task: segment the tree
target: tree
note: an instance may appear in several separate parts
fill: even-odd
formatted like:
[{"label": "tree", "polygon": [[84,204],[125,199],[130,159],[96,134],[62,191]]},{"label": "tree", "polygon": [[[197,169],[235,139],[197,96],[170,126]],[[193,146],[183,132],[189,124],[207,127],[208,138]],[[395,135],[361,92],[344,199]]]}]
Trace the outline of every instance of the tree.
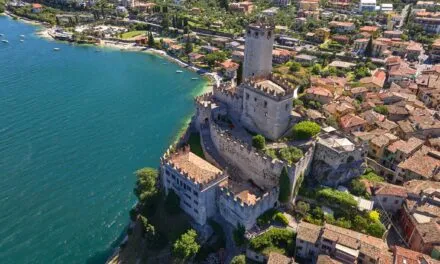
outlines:
[{"label": "tree", "polygon": [[301,68],[301,64],[297,62],[294,62],[290,65],[289,70],[292,72],[298,72]]},{"label": "tree", "polygon": [[240,85],[241,84],[243,80],[242,81],[243,75],[243,64],[240,60],[239,65],[239,66],[237,70],[237,85]]},{"label": "tree", "polygon": [[351,189],[351,193],[358,196],[364,196],[366,192],[366,188],[365,183],[357,179],[353,179],[350,184]]},{"label": "tree", "polygon": [[366,229],[368,225],[368,221],[363,217],[359,215],[356,215],[353,222],[354,226],[354,229],[355,227],[357,231],[364,232]]},{"label": "tree", "polygon": [[233,237],[234,241],[238,246],[243,246],[246,241],[244,234],[245,236],[245,226],[241,224],[237,224],[239,225],[234,229],[233,233]]},{"label": "tree", "polygon": [[225,9],[226,10],[230,9],[229,8],[229,1],[227,0],[219,0],[219,5],[220,7]]},{"label": "tree", "polygon": [[[187,36],[185,46],[185,54],[189,55],[193,50],[193,46],[190,40],[190,38],[188,34]],[[189,61],[189,56],[188,59]]]},{"label": "tree", "polygon": [[369,212],[368,216],[371,221],[374,222],[379,222],[380,216],[379,212],[375,210],[374,210],[370,212]]},{"label": "tree", "polygon": [[380,222],[376,222],[369,225],[368,224],[367,230],[366,230],[368,234],[376,237],[381,238],[383,235],[385,231],[385,227]]},{"label": "tree", "polygon": [[314,218],[317,219],[323,219],[324,217],[324,213],[320,206],[316,206],[312,211],[311,213]]},{"label": "tree", "polygon": [[178,214],[180,211],[180,198],[171,188],[165,200],[165,210],[170,214]]},{"label": "tree", "polygon": [[230,264],[246,264],[246,256],[244,255],[237,255],[239,256],[235,256],[231,261]]},{"label": "tree", "polygon": [[200,247],[196,240],[197,238],[197,234],[195,230],[191,229],[185,233],[177,240],[174,243],[172,252],[174,257],[183,261],[184,261],[193,256],[199,251]]},{"label": "tree", "polygon": [[281,203],[285,203],[289,201],[289,199],[291,192],[291,183],[289,178],[288,175],[286,167],[284,167],[281,173],[279,183],[279,187],[280,189],[279,194],[279,198],[278,198]]},{"label": "tree", "polygon": [[216,52],[215,52],[208,54],[204,57],[205,62],[211,67],[214,67],[216,64],[217,63],[225,60],[226,58],[226,54],[223,52],[218,51]]},{"label": "tree", "polygon": [[303,156],[303,153],[301,149],[294,147],[286,147],[279,150],[279,155],[281,159],[285,161],[289,164],[295,163],[300,160]]},{"label": "tree", "polygon": [[364,53],[366,57],[372,57],[373,53],[373,39],[371,35],[369,41],[370,42],[368,42]]},{"label": "tree", "polygon": [[152,33],[153,32],[149,32],[148,37],[148,46],[153,47],[155,47],[155,42],[154,37]]},{"label": "tree", "polygon": [[252,138],[252,146],[256,148],[256,149],[263,150],[265,148],[266,144],[264,136],[260,135],[257,135]]},{"label": "tree", "polygon": [[158,173],[156,169],[150,168],[142,168],[144,169],[136,170],[135,174],[137,178],[136,185],[134,189],[134,192],[136,196],[141,203],[144,203],[148,200],[154,197],[158,192],[157,185],[156,187],[158,177]]},{"label": "tree", "polygon": [[317,123],[310,121],[303,121],[298,123],[292,128],[294,138],[299,140],[308,139],[315,136],[320,132],[321,128]]},{"label": "tree", "polygon": [[307,215],[310,209],[310,205],[307,203],[302,201],[298,201],[300,202],[297,202],[295,209],[295,211],[303,216],[303,217]]}]

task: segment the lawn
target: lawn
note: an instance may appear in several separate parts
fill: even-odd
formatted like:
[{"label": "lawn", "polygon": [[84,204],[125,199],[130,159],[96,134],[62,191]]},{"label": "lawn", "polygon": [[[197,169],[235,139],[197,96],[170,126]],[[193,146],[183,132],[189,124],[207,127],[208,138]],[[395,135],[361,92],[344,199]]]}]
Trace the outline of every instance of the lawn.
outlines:
[{"label": "lawn", "polygon": [[202,158],[205,159],[205,158],[202,147],[200,141],[200,134],[198,133],[192,133],[189,138],[188,140],[188,144],[190,145],[191,152],[192,152]]},{"label": "lawn", "polygon": [[146,31],[128,31],[130,32],[126,32],[121,35],[121,38],[124,39],[130,39],[141,35],[145,35],[146,33]]}]

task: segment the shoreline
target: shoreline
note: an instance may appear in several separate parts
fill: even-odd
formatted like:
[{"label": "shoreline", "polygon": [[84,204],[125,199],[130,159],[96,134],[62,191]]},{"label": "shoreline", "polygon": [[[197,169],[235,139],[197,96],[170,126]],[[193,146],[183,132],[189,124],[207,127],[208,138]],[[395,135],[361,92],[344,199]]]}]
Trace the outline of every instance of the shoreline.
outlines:
[{"label": "shoreline", "polygon": [[[139,52],[146,53],[158,56],[171,62],[176,64],[182,68],[192,71],[196,73],[206,80],[206,83],[201,91],[196,93],[195,97],[201,95],[205,93],[212,92],[214,83],[215,84],[219,85],[221,81],[221,77],[217,73],[204,70],[180,60],[180,59],[173,57],[163,50],[138,46],[134,43],[128,43],[111,40],[107,40],[103,39],[100,44],[91,44],[93,46],[101,48],[105,48],[122,51],[135,52]],[[48,28],[46,24],[43,22],[33,20],[23,17],[18,16],[9,12],[10,11],[6,11],[0,15],[4,15],[12,19],[16,19],[17,21],[21,22],[35,26],[42,27],[36,30],[35,35],[47,40],[54,41],[59,41],[51,36],[50,32],[51,28]],[[84,44],[74,43],[77,45],[91,45],[89,44]],[[67,43],[63,41],[61,42]]]}]

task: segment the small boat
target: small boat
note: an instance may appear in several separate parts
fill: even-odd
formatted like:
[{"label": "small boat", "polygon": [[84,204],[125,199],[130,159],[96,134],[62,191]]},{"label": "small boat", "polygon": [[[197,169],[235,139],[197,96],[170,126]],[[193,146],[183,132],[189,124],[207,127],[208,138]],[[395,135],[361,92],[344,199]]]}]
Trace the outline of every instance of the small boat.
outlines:
[{"label": "small boat", "polygon": [[57,51],[61,50],[59,49],[61,48],[55,48],[52,50]]},{"label": "small boat", "polygon": [[21,38],[25,38],[25,35],[20,35]]},{"label": "small boat", "polygon": [[5,43],[9,43],[9,41],[7,40],[1,40],[1,42]]},{"label": "small boat", "polygon": [[24,42],[24,40],[20,40],[20,42]]},{"label": "small boat", "polygon": [[3,37],[4,35],[5,34],[0,34],[0,37]]},{"label": "small boat", "polygon": [[190,79],[192,80],[198,80],[200,78],[194,77],[192,78]]},{"label": "small boat", "polygon": [[176,70],[176,73],[182,73],[184,71],[178,70]]}]

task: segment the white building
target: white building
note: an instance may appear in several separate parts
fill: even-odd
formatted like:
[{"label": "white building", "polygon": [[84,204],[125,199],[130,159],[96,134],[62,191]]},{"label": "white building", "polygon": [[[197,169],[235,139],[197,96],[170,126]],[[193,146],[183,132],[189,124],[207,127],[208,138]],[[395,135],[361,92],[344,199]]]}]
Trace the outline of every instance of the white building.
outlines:
[{"label": "white building", "polygon": [[361,12],[365,12],[366,11],[371,12],[376,11],[376,0],[360,0],[359,9]]},{"label": "white building", "polygon": [[171,189],[180,197],[180,207],[189,215],[194,219],[197,224],[204,225],[208,218],[212,217],[217,211],[217,199],[216,194],[219,184],[227,179],[227,175],[213,165],[191,152],[188,146],[173,153],[167,153],[161,160],[161,178],[164,189],[167,196]]},{"label": "white building", "polygon": [[382,3],[380,7],[381,7],[381,11],[384,12],[392,12],[393,10],[393,4],[391,3]]},{"label": "white building", "polygon": [[274,26],[272,25],[261,23],[259,23],[248,25],[245,41],[244,61],[243,68],[244,66],[243,79],[259,77],[266,77],[270,75],[272,71],[272,52],[274,40]]}]

